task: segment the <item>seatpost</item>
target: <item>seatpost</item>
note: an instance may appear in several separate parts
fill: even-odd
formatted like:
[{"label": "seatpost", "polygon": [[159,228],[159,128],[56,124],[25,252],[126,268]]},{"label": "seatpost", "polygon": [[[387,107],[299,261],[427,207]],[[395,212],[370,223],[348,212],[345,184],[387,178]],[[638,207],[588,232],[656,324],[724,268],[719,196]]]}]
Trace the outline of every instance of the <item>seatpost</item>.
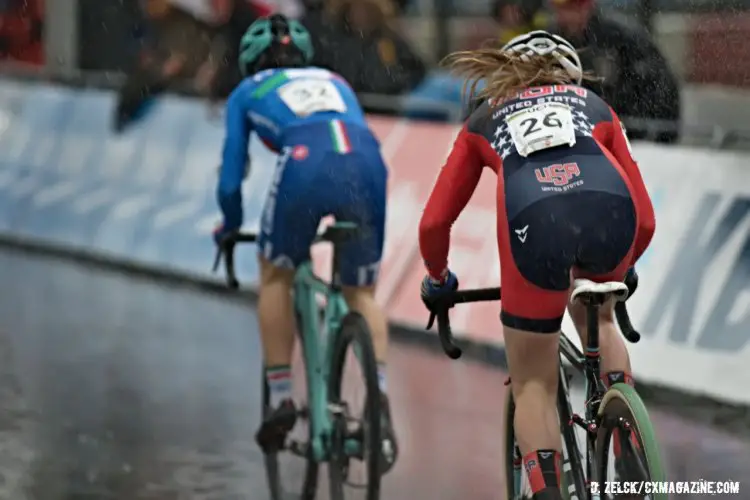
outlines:
[{"label": "seatpost", "polygon": [[[589,386],[587,398],[594,394],[601,384],[600,377],[600,367],[601,359],[600,354],[599,331],[599,314],[601,306],[603,303],[603,297],[595,295],[587,298],[585,302],[586,308],[587,330],[587,344],[585,347],[585,360],[587,381]],[[588,418],[592,417],[587,415]]]}]

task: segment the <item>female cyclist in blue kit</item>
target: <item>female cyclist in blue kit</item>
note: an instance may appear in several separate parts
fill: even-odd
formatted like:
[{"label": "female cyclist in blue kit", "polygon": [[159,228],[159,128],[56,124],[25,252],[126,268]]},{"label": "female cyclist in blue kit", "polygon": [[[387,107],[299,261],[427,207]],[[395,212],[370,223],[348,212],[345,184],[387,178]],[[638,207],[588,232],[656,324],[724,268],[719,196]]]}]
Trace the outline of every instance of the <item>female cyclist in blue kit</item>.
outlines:
[{"label": "female cyclist in blue kit", "polygon": [[379,143],[369,128],[355,94],[345,80],[333,72],[310,66],[313,53],[311,36],[300,23],[278,14],[258,20],[249,27],[241,42],[239,62],[245,78],[229,97],[226,108],[226,131],[217,197],[225,219],[214,235],[217,244],[243,224],[241,185],[247,174],[249,138],[253,132],[272,150],[280,154],[262,217],[258,255],[261,273],[258,312],[266,375],[273,410],[257,432],[256,440],[264,450],[278,448],[295,424],[297,412],[292,397],[291,365],[296,325],[290,291],[296,267],[309,258],[309,251],[321,219],[329,215],[358,225],[358,238],[342,245],[340,269],[344,295],[351,309],[362,314],[372,333],[376,353],[384,416],[384,468],[391,468],[397,454],[386,391],[385,363],[388,337],[386,316],[375,301],[375,287],[383,249],[386,203],[387,169],[381,156]]}]

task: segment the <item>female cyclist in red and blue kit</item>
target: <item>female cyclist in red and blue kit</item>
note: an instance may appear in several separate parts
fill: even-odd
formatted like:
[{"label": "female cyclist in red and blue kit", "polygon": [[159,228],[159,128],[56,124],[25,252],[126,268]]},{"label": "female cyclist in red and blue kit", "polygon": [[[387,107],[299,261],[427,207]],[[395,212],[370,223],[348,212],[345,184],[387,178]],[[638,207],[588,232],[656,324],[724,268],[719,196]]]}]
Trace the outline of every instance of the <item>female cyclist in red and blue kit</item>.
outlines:
[{"label": "female cyclist in red and blue kit", "polygon": [[[556,405],[559,335],[573,277],[605,282],[623,279],[650,243],[655,227],[654,210],[618,116],[599,96],[580,86],[584,76],[576,50],[564,39],[540,30],[517,37],[499,50],[486,48],[451,55],[452,67],[467,78],[473,95],[480,80],[487,84],[479,94],[485,102],[474,111],[459,134],[428,201],[419,228],[420,248],[428,273],[422,284],[422,294],[426,301],[458,286],[458,279],[448,268],[450,229],[473,194],[485,166],[497,173],[497,232],[503,296],[501,318],[515,405],[515,430],[535,500],[560,499],[559,483],[561,442]],[[608,381],[621,380],[631,382],[628,352],[613,322],[612,308],[604,308],[601,320],[601,348],[604,374]],[[573,305],[570,311],[580,336],[585,339],[585,310]]]}]

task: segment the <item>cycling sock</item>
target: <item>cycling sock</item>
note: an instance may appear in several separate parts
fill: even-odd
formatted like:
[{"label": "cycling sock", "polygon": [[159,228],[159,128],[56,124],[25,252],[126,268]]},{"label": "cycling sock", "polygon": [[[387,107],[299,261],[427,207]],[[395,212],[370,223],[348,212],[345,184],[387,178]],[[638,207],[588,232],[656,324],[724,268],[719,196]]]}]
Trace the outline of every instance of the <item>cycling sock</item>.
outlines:
[{"label": "cycling sock", "polygon": [[561,455],[559,451],[546,449],[548,450],[538,450],[530,453],[523,457],[523,463],[534,498],[541,498],[536,496],[546,490],[559,490],[560,484]]},{"label": "cycling sock", "polygon": [[385,394],[387,386],[386,369],[386,363],[378,363],[377,365],[378,385],[381,392]]},{"label": "cycling sock", "polygon": [[603,374],[602,379],[606,387],[610,387],[616,383],[624,383],[634,388],[634,381],[632,376],[630,373],[623,371],[612,371]]},{"label": "cycling sock", "polygon": [[278,408],[283,401],[292,397],[292,380],[291,367],[288,365],[280,365],[278,366],[266,367],[265,373],[266,381],[268,385],[269,393],[269,404],[271,408]]}]

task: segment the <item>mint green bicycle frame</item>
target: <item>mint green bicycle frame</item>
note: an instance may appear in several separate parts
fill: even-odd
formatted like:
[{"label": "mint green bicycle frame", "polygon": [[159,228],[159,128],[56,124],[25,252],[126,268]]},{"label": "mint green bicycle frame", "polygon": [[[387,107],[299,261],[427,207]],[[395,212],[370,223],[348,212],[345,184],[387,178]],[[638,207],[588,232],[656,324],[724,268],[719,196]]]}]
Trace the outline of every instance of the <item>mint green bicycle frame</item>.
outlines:
[{"label": "mint green bicycle frame", "polygon": [[[305,363],[308,396],[310,435],[310,459],[316,462],[321,462],[327,459],[333,427],[333,422],[328,402],[328,384],[335,342],[342,320],[350,312],[338,284],[338,273],[337,250],[334,243],[333,281],[330,285],[315,275],[310,261],[297,267],[294,282],[294,301],[302,345],[302,353]],[[318,296],[324,296],[326,301],[321,332],[318,326],[320,322],[320,308],[317,301]],[[355,453],[358,447],[357,441],[347,440],[345,454]],[[335,223],[336,227],[349,227],[356,228],[356,223]]]}]

